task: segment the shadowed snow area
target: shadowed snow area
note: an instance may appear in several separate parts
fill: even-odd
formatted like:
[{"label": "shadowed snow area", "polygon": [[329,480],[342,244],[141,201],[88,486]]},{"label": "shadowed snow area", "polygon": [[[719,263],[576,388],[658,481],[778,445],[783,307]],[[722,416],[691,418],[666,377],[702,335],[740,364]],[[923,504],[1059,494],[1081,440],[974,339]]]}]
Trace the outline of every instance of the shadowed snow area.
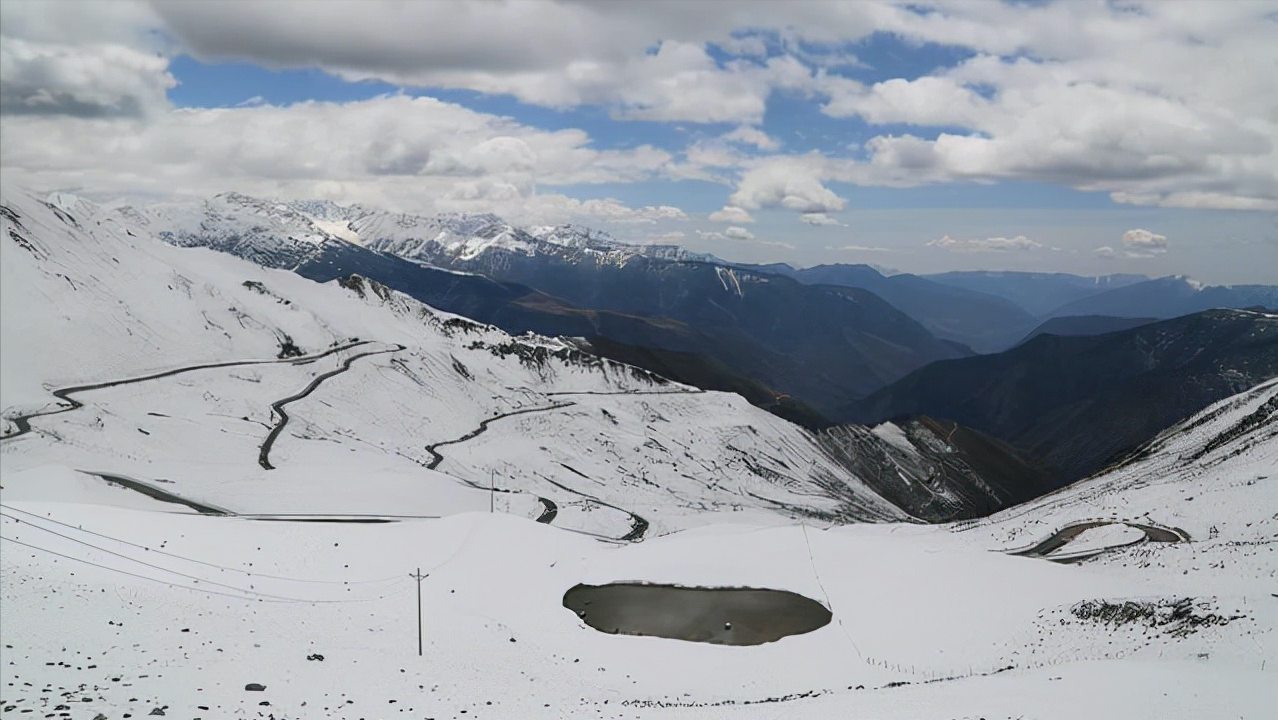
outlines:
[{"label": "shadowed snow area", "polygon": [[831,612],[814,600],[789,591],[753,588],[720,588],[686,587],[637,583],[611,583],[603,586],[576,585],[564,595],[563,605],[592,627],[606,633],[650,636],[725,645],[757,645],[813,631],[830,624]]},{"label": "shadowed snow area", "polygon": [[[357,277],[323,285],[211,251],[166,246],[126,217],[64,195],[47,204],[5,188],[0,217],[0,549],[0,705],[5,717],[168,717],[596,719],[869,718],[906,720],[979,717],[1191,719],[1270,716],[1277,667],[1278,381],[1269,381],[1173,426],[1126,464],[990,518],[948,525],[919,525],[875,492],[804,430],[726,393],[700,392],[541,336],[516,337],[440,312]],[[707,643],[627,634],[652,622]],[[1069,564],[1006,554],[1062,539],[1036,551]],[[586,621],[564,608],[591,592]],[[767,635],[781,639],[743,646],[714,641]],[[1149,528],[1176,535],[1155,543]]]}]

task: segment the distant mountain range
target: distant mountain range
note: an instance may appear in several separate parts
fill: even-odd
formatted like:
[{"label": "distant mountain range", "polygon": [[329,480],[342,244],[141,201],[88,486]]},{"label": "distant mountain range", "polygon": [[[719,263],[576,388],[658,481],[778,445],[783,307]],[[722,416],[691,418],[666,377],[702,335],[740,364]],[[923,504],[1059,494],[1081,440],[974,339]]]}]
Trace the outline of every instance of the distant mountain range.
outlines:
[{"label": "distant mountain range", "polygon": [[[943,475],[948,491],[902,486],[883,490],[916,516],[938,519],[996,510],[1097,470],[1189,413],[1278,372],[1266,313],[1201,311],[1204,307],[1278,307],[1278,288],[1265,286],[1205,287],[1186,279],[1115,275],[1093,278],[1051,273],[975,272],[891,276],[865,265],[833,265],[799,269],[783,264],[749,267],[669,245],[629,245],[601,231],[574,225],[518,228],[491,214],[415,216],[323,202],[283,203],[227,193],[198,205],[122,209],[122,216],[173,244],[213,248],[323,282],[359,274],[430,305],[507,330],[567,337],[585,350],[706,389],[735,392],[768,411],[813,429],[849,421],[875,424],[893,418],[920,443],[944,430],[951,453],[962,447],[969,470]],[[858,442],[862,430],[831,428],[826,437],[831,452]]]},{"label": "distant mountain range", "polygon": [[1215,308],[1248,308],[1255,307],[1273,310],[1278,309],[1278,286],[1254,285],[1220,286],[1206,286],[1182,276],[1154,279],[1113,289],[1077,300],[1057,308],[1049,314],[1053,317],[1088,315],[1106,315],[1124,317],[1143,317],[1170,318]]},{"label": "distant mountain range", "polygon": [[1163,429],[1207,405],[1278,375],[1278,315],[1240,310],[1213,310],[1095,336],[1040,335],[1004,353],[934,363],[848,407],[839,417],[852,422],[875,423],[892,418],[926,415],[951,420],[1002,440],[1042,461],[1060,484],[1091,474],[1134,450]]},{"label": "distant mountain range", "polygon": [[981,353],[996,352],[1010,346],[1038,323],[1035,316],[1012,301],[996,295],[935,282],[927,278],[909,274],[884,275],[871,266],[840,264],[797,269],[783,263],[756,267],[760,270],[792,277],[806,284],[831,287],[860,288],[874,293],[919,322],[938,337],[964,346]]},{"label": "distant mountain range", "polygon": [[[231,194],[214,197],[200,207],[139,212],[160,237],[178,245],[208,247],[324,281],[357,272],[441,309],[497,325],[507,331],[608,339],[614,344],[701,355],[732,374],[750,378],[770,390],[779,401],[787,395],[825,415],[932,361],[969,355],[966,348],[938,338],[913,319],[873,293],[858,289],[809,286],[790,278],[748,271],[672,246],[628,245],[600,232],[575,226],[518,229],[491,215],[449,215],[427,218],[318,204],[284,204]],[[353,237],[340,238],[322,227],[344,211],[353,216],[344,226]]]},{"label": "distant mountain range", "polygon": [[1134,318],[1097,315],[1086,315],[1084,316],[1064,316],[1052,318],[1044,322],[1028,334],[1019,344],[1026,342],[1040,335],[1083,336],[1098,335],[1132,328],[1156,322],[1159,318]]},{"label": "distant mountain range", "polygon": [[1118,274],[1095,277],[1087,277],[1061,273],[1021,272],[1015,271],[955,271],[923,276],[928,280],[948,286],[1001,297],[1010,301],[1035,317],[1044,318],[1056,314],[1057,309],[1076,301],[1115,289],[1148,281],[1146,275]]}]

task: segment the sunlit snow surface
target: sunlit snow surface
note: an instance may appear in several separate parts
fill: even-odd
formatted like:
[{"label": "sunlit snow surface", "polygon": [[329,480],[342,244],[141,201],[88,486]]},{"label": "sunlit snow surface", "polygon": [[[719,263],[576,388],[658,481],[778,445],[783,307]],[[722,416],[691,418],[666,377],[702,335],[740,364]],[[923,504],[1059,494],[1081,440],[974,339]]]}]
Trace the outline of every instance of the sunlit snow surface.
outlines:
[{"label": "sunlit snow surface", "polygon": [[[4,429],[0,529],[0,709],[42,718],[63,703],[75,717],[143,717],[159,706],[180,717],[649,718],[1270,717],[1276,666],[1278,496],[1275,382],[1221,403],[1156,439],[1145,458],[988,520],[938,527],[886,523],[836,526],[817,518],[899,519],[899,513],[820,454],[803,431],[726,394],[696,392],[621,366],[577,361],[556,340],[511,338],[370,287],[323,286],[211,252],[165,246],[111,214],[63,197],[56,212],[27,197],[6,195],[0,249]],[[749,648],[597,633],[560,605],[571,586],[635,580],[688,585],[769,587],[794,591],[828,605],[835,620],[820,630]],[[1139,543],[1074,565],[1003,554],[1084,520],[1131,521],[1182,530],[1190,543]],[[49,390],[214,363],[238,363],[75,394],[84,407],[34,418],[21,436],[15,418],[59,407]],[[262,466],[261,443],[280,418],[270,407],[323,377],[314,392],[285,406],[290,420]],[[1071,540],[1090,550],[1133,541],[1112,525]],[[1125,619],[1108,621],[1078,609],[1131,601]],[[423,656],[417,654],[415,569],[422,569]],[[156,491],[151,496],[104,481],[92,471],[130,478]],[[650,524],[641,543],[624,542],[638,515]],[[303,358],[275,360],[285,335]],[[534,522],[546,509],[540,497],[558,506],[551,524]],[[1177,621],[1168,607],[1187,597],[1193,602]],[[173,498],[231,514],[203,515]]]}]

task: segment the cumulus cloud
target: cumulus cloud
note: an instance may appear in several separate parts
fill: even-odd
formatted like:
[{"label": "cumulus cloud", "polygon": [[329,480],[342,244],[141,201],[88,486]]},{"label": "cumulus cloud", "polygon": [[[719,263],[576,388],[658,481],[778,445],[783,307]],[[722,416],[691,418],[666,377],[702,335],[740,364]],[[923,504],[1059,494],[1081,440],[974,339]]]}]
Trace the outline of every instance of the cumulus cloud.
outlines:
[{"label": "cumulus cloud", "polygon": [[1028,251],[1043,248],[1042,244],[1021,235],[1013,237],[998,237],[959,239],[944,234],[941,238],[928,241],[925,245],[953,252],[989,252]]},{"label": "cumulus cloud", "polygon": [[1274,56],[1272,40],[1276,21],[1271,7],[1261,3],[1143,3],[1136,12],[1111,4],[1058,2],[1042,4],[986,3],[940,4],[916,19],[892,15],[886,18],[903,37],[970,48],[973,58],[915,79],[894,78],[867,87],[832,76],[824,80],[825,112],[835,117],[858,116],[873,124],[894,123],[947,129],[934,136],[884,136],[870,140],[871,162],[860,181],[891,185],[960,180],[1026,179],[1110,192],[1117,203],[1232,209],[1276,209],[1278,199],[1278,108],[1262,74],[1231,71]]},{"label": "cumulus cloud", "polygon": [[1163,235],[1146,230],[1137,228],[1124,232],[1121,238],[1124,248],[1129,250],[1156,254],[1166,252],[1167,248],[1167,238]]},{"label": "cumulus cloud", "polygon": [[730,205],[750,210],[770,208],[782,208],[805,214],[825,213],[840,210],[845,206],[845,201],[821,183],[824,159],[816,155],[788,157],[779,156],[766,158],[749,169],[743,174],[729,200]]},{"label": "cumulus cloud", "polygon": [[719,210],[713,212],[709,214],[708,219],[715,222],[734,223],[754,223],[754,218],[743,208],[731,205],[727,205]]},{"label": "cumulus cloud", "polygon": [[837,220],[823,213],[805,213],[800,216],[800,221],[806,224],[816,226],[840,226],[844,225]]},{"label": "cumulus cloud", "polygon": [[156,1],[157,13],[197,55],[210,58],[248,58],[277,67],[318,66],[349,79],[374,78],[411,86],[461,88],[512,95],[525,102],[555,107],[597,104],[609,107],[617,117],[704,122],[759,122],[770,90],[807,84],[811,74],[803,64],[788,56],[752,61],[717,62],[706,50],[707,38],[728,38],[734,13],[703,13],[671,3],[568,3],[537,0],[514,3],[477,3],[448,0],[414,3],[383,0],[314,3],[295,0],[237,4],[235,13],[205,2]]},{"label": "cumulus cloud", "polygon": [[[80,169],[85,178],[128,175],[134,184],[168,187],[233,182],[303,185],[329,173],[329,187],[368,190],[372,177],[386,178],[389,192],[457,202],[529,202],[540,185],[677,177],[736,183],[730,204],[745,211],[779,208],[817,218],[845,206],[830,182],[900,187],[934,182],[1028,180],[1110,193],[1115,203],[1248,210],[1278,210],[1278,109],[1267,73],[1237,71],[1273,60],[1273,6],[1262,3],[927,3],[924,8],[883,0],[852,3],[719,1],[711,14],[695,4],[641,0],[500,2],[371,0],[315,2],[304,0],[226,4],[181,0],[86,3],[6,0],[0,7],[0,113],[4,114],[5,160],[72,173],[70,159],[96,137]],[[651,146],[601,151],[582,130],[537,133],[495,127],[451,143],[386,118],[384,128],[361,127],[351,149],[344,140],[303,146],[291,136],[322,140],[306,123],[339,115],[311,109],[271,129],[293,156],[245,134],[239,144],[215,138],[207,151],[193,143],[202,122],[216,135],[241,122],[238,117],[169,109],[164,93],[173,84],[164,59],[182,52],[207,60],[239,59],[274,68],[317,68],[348,79],[374,78],[403,85],[508,94],[524,102],[554,107],[601,106],[615,117],[731,124],[737,129],[693,145],[679,159]],[[780,143],[759,129],[769,97],[778,91],[816,101],[829,116],[914,128],[868,139],[856,160],[773,155]],[[890,33],[910,43],[938,43],[964,49],[967,60],[918,76],[863,84],[838,74],[838,66],[855,62],[845,48],[875,32]],[[35,115],[57,119],[57,128],[35,130],[29,121]],[[349,108],[348,126],[369,120],[357,102]],[[69,116],[113,123],[67,129]],[[10,150],[11,138],[44,145]],[[159,158],[153,174],[140,159]]]},{"label": "cumulus cloud", "polygon": [[730,239],[737,240],[754,240],[754,235],[748,229],[736,226],[729,226],[723,233],[724,236]]},{"label": "cumulus cloud", "polygon": [[1138,228],[1125,231],[1121,237],[1121,251],[1109,246],[1103,246],[1096,249],[1095,254],[1101,257],[1109,258],[1148,259],[1167,252],[1167,238],[1163,235],[1143,229]]},{"label": "cumulus cloud", "polygon": [[631,209],[616,200],[577,200],[546,192],[544,188],[581,183],[624,182],[660,176],[671,156],[646,145],[623,151],[590,148],[590,137],[578,130],[543,131],[431,98],[392,96],[351,103],[308,102],[286,107],[271,106],[174,110],[141,125],[124,119],[6,115],[0,161],[6,169],[41,175],[44,184],[87,185],[104,192],[164,192],[176,189],[199,196],[232,189],[269,196],[314,197],[363,202],[412,211],[461,208],[499,211],[529,221],[556,222],[575,214],[606,221],[647,223],[685,219],[684,211],[666,205]]},{"label": "cumulus cloud", "polygon": [[779,142],[758,128],[747,126],[741,126],[720,137],[724,140],[744,145],[749,145],[765,151],[771,151],[779,148]]},{"label": "cumulus cloud", "polygon": [[951,78],[945,77],[925,76],[914,80],[890,79],[867,87],[854,82],[833,83],[828,87],[829,98],[822,109],[826,114],[836,117],[859,116],[874,124],[903,123],[926,126],[960,126],[971,127],[978,124],[989,111],[988,102],[975,92]]},{"label": "cumulus cloud", "polygon": [[169,109],[165,92],[177,83],[167,71],[167,59],[120,45],[70,45],[31,42],[3,36],[0,40],[0,113],[32,115],[66,115],[89,118],[106,117],[138,118]]}]

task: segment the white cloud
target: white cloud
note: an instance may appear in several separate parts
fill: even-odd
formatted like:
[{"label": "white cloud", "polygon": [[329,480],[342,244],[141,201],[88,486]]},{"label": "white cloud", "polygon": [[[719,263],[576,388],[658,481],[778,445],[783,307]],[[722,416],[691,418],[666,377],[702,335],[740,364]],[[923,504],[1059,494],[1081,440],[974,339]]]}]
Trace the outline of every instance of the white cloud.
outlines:
[{"label": "white cloud", "polygon": [[[778,207],[817,218],[845,206],[828,182],[901,187],[934,182],[1028,180],[1110,193],[1115,202],[1170,207],[1278,210],[1278,105],[1269,73],[1251,71],[1274,64],[1278,17],[1272,3],[930,3],[918,7],[879,0],[852,3],[719,1],[711,13],[694,3],[609,0],[492,2],[372,0],[289,0],[235,4],[174,0],[85,3],[7,0],[0,4],[0,107],[5,116],[5,167],[57,169],[64,177],[103,178],[158,188],[243,183],[303,186],[327,175],[325,187],[453,202],[530,202],[539,186],[677,177],[737,183],[730,202],[744,211]],[[580,129],[539,133],[495,117],[480,131],[463,124],[457,142],[384,116],[374,129],[362,104],[299,111],[276,123],[169,108],[164,94],[172,82],[163,59],[182,51],[207,59],[241,59],[270,67],[316,67],[346,78],[377,78],[393,83],[508,93],[521,101],[556,107],[597,105],[622,118],[734,123],[736,130],[694,143],[679,161],[659,149],[599,150]],[[780,89],[816,100],[828,115],[949,130],[880,136],[863,143],[869,157],[859,161],[802,156],[756,156],[778,150],[779,142],[758,129],[770,94]],[[894,34],[909,43],[940,42],[972,53],[965,62],[915,78],[890,78],[867,86],[829,71],[855,62],[848,45],[876,31]],[[37,128],[19,113],[141,119],[147,126],[112,124]],[[352,145],[308,126],[326,121],[356,131]],[[268,126],[287,153],[252,135],[229,131],[238,124],[242,133]],[[194,143],[202,125],[217,136],[209,146]],[[709,44],[743,53],[725,61]],[[370,186],[374,175],[388,179],[383,190]],[[13,139],[42,145],[13,148]]]},{"label": "white cloud", "polygon": [[826,249],[830,250],[856,252],[897,252],[894,249],[880,246],[867,246],[855,244],[850,244],[841,246],[827,246]]},{"label": "white cloud", "polygon": [[723,140],[756,147],[760,150],[771,151],[779,148],[779,142],[758,128],[747,126],[740,126],[732,131],[721,136]]},{"label": "white cloud", "polygon": [[957,239],[945,234],[942,238],[928,241],[925,245],[929,247],[934,247],[954,252],[995,252],[1036,250],[1043,247],[1041,243],[1036,242],[1022,235],[1011,237],[1000,237]]},{"label": "white cloud", "polygon": [[723,231],[723,235],[729,239],[738,240],[751,240],[755,239],[753,234],[748,229],[736,226],[730,226]]},{"label": "white cloud", "polygon": [[1142,229],[1137,228],[1124,232],[1121,239],[1124,247],[1130,250],[1151,253],[1162,253],[1167,251],[1167,240],[1166,236]]},{"label": "white cloud", "polygon": [[1109,195],[1116,203],[1181,208],[1207,208],[1233,210],[1262,210],[1269,211],[1278,210],[1278,197],[1247,197],[1218,192],[1189,191],[1183,192],[1143,193],[1114,192]]},{"label": "white cloud", "polygon": [[1138,228],[1125,231],[1121,236],[1122,248],[1121,252],[1109,246],[1101,246],[1093,252],[1100,257],[1109,258],[1123,257],[1130,259],[1148,259],[1167,252],[1167,237],[1147,230]]},{"label": "white cloud", "polygon": [[743,174],[729,200],[728,204],[749,210],[769,208],[782,208],[806,214],[823,213],[841,210],[846,202],[822,184],[825,161],[820,155],[810,154],[801,156],[774,156],[765,158],[751,167]]},{"label": "white cloud", "polygon": [[835,117],[859,116],[874,124],[901,123],[928,126],[956,125],[970,127],[977,125],[988,112],[988,103],[976,93],[948,77],[925,76],[912,81],[898,78],[877,83],[868,88],[855,83],[831,84],[829,100],[822,108],[825,113]]},{"label": "white cloud", "polygon": [[754,219],[747,211],[742,208],[732,205],[728,205],[709,214],[708,219],[715,222],[734,223],[753,223]]},{"label": "white cloud", "polygon": [[114,44],[92,44],[74,45],[34,42],[5,36],[0,38],[0,112],[7,114],[40,115],[69,115],[83,117],[122,117],[137,118],[169,110],[165,92],[177,83],[167,71],[168,61],[157,55]]},{"label": "white cloud", "polygon": [[557,222],[574,214],[603,221],[647,223],[685,218],[681,210],[666,205],[632,209],[617,200],[577,200],[543,191],[548,187],[581,183],[624,182],[661,176],[670,155],[647,146],[626,150],[591,149],[589,136],[578,130],[544,131],[433,99],[392,96],[345,104],[312,102],[288,106],[174,110],[140,124],[131,120],[6,115],[0,161],[6,170],[39,175],[41,184],[56,187],[88,187],[100,192],[182,193],[205,195],[232,189],[265,196],[314,197],[361,202],[418,212],[440,209],[483,209],[540,222]]},{"label": "white cloud", "polygon": [[1059,2],[1041,5],[993,3],[940,4],[916,18],[889,17],[897,32],[910,39],[964,46],[977,53],[963,63],[914,80],[892,79],[868,87],[830,79],[824,111],[835,116],[858,115],[871,122],[964,128],[929,139],[911,136],[875,138],[868,143],[873,159],[859,181],[891,185],[957,180],[1027,179],[1111,192],[1116,202],[1230,209],[1273,209],[1278,206],[1278,105],[1264,75],[1237,70],[1278,60],[1272,40],[1278,24],[1272,3],[1138,3],[1131,7],[1100,3]]},{"label": "white cloud", "polygon": [[483,92],[509,94],[525,102],[554,107],[596,104],[609,107],[617,117],[704,122],[757,122],[762,119],[765,101],[772,88],[806,84],[811,73],[788,55],[765,60],[719,63],[706,51],[705,40],[727,38],[732,14],[700,13],[668,3],[565,3],[540,0],[506,3],[478,3],[443,0],[416,3],[370,0],[316,3],[278,0],[268,3],[238,3],[234,12],[203,2],[156,2],[157,12],[199,57],[248,58],[277,67],[318,66],[348,79],[378,79],[413,86],[465,88]]},{"label": "white cloud", "polygon": [[800,216],[800,221],[806,224],[816,226],[844,226],[838,220],[823,213],[805,213]]},{"label": "white cloud", "polygon": [[0,6],[0,31],[4,36],[23,39],[31,42],[70,45],[125,44],[141,50],[160,50],[172,47],[169,39],[163,34],[149,32],[150,28],[160,27],[161,22],[146,0],[113,0],[109,2],[50,2],[46,0],[5,0]]}]

